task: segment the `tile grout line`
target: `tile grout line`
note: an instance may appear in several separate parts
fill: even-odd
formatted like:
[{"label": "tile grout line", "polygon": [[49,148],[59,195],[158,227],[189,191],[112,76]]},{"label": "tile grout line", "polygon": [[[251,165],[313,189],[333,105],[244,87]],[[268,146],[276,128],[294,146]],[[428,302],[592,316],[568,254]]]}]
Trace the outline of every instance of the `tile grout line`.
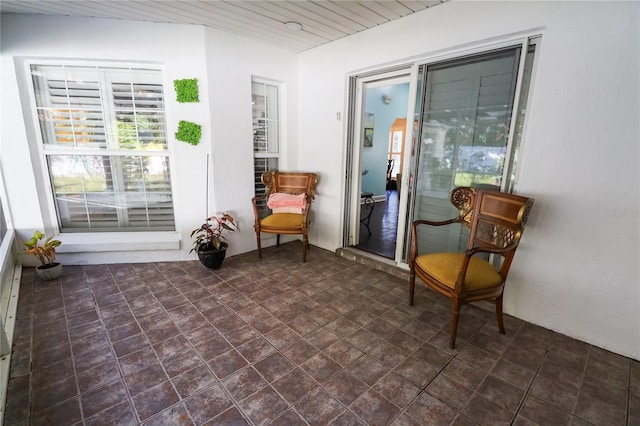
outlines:
[{"label": "tile grout line", "polygon": [[[174,391],[178,397],[178,401],[175,403],[163,408],[159,412],[155,413],[147,418],[143,421],[140,422],[147,422],[151,420],[156,417],[159,418],[164,411],[178,406],[184,402],[187,398],[183,398],[173,382],[172,378],[167,371],[161,359],[160,359],[154,346],[148,339],[146,335],[146,331],[140,326],[141,333],[143,333],[149,344],[153,352],[155,357],[166,376]],[[189,339],[184,336],[184,332],[175,322],[169,312],[159,299],[157,298],[155,293],[148,287],[145,281],[141,277],[141,280],[149,291],[151,295],[158,303],[162,308],[171,322],[180,332],[178,336],[184,337],[188,344],[188,348],[193,350],[196,355],[202,362],[207,369],[207,370],[211,372],[213,376],[218,382],[215,384],[220,384],[222,389],[226,392],[226,390],[219,379],[204,360],[200,354]],[[164,273],[156,268],[159,274],[170,283],[173,288],[180,293],[183,297],[184,295],[175,285],[171,280],[171,279],[164,275]],[[190,397],[203,393],[207,389],[214,385],[212,385],[202,389],[201,389],[189,396]],[[192,414],[185,404],[185,409],[190,419],[196,424],[196,421],[193,419]],[[195,307],[190,300],[185,297],[190,305],[191,305],[199,312],[198,308]],[[138,324],[139,325],[138,319],[135,314],[131,311],[133,316]],[[163,342],[177,336],[172,336],[172,337],[162,340]],[[181,373],[181,375],[196,368],[195,366],[194,368],[187,371]],[[207,318],[205,316],[205,321],[209,322]],[[137,413],[137,409],[134,405],[134,408]],[[145,392],[147,389],[141,393]],[[125,386],[126,388],[126,381]],[[154,266],[155,269],[155,263]],[[128,299],[127,302],[128,305]]]},{"label": "tile grout line", "polygon": [[[83,407],[80,387],[78,381],[78,375],[75,358],[71,336],[67,310],[67,303],[64,296],[64,287],[63,285],[64,281],[61,277],[60,282],[60,290],[62,297],[62,303],[65,316],[64,315],[66,326],[67,338],[69,342],[70,355],[71,359],[75,383],[77,392],[76,396],[78,400],[78,405],[80,412],[80,416],[82,424],[85,425],[86,423]],[[97,308],[97,302],[96,302],[92,291],[92,298]],[[83,277],[84,275],[84,267],[83,270]]]},{"label": "tile grout line", "polygon": [[[104,321],[104,315],[101,307],[96,298],[93,286],[88,285],[91,291],[94,302],[97,310],[99,321],[104,332],[109,349],[112,355],[118,371],[119,379],[122,384],[126,397],[126,401],[139,422],[139,417],[131,395],[127,386],[124,374],[120,364],[108,331]],[[118,289],[118,291],[121,295],[122,292],[115,279],[110,268],[107,266],[111,279]],[[95,413],[91,417],[95,416],[121,404],[121,402],[118,402],[113,405],[104,409],[99,412]],[[98,389],[104,388],[115,381],[101,385],[86,392]],[[86,270],[83,266],[83,270],[86,274]],[[89,280],[87,273],[87,285]],[[128,302],[126,306],[130,309]],[[83,413],[83,418],[84,416],[84,410]]]},{"label": "tile grout line", "polygon": [[530,393],[531,390],[539,373],[542,368],[545,359],[546,359],[550,349],[551,341],[545,348],[545,353],[535,372],[535,373],[525,391],[524,395],[519,404],[510,423],[512,426],[516,420],[521,410],[529,396],[537,397]]},{"label": "tile grout line", "polygon": [[[144,420],[144,424],[169,418],[180,414],[172,410],[180,406],[180,412],[185,414],[185,417],[195,422],[196,417],[192,417],[190,410],[186,409],[186,402],[190,398],[213,389],[212,386],[219,386],[226,397],[232,402],[223,412],[217,412],[209,421],[221,420],[231,413],[226,411],[231,409],[238,410],[233,415],[240,419],[240,415],[248,424],[254,425],[256,423],[248,417],[238,404],[239,404],[222,383],[222,381],[207,362],[204,362],[205,357],[217,352],[214,346],[201,353],[195,349],[194,343],[200,343],[200,340],[204,339],[205,343],[212,341],[204,328],[199,334],[196,329],[201,327],[212,327],[211,331],[215,330],[220,335],[220,343],[224,342],[229,344],[229,351],[238,351],[238,359],[248,363],[241,368],[226,375],[225,378],[251,367],[265,383],[257,392],[265,387],[271,387],[276,394],[286,402],[286,406],[267,420],[265,424],[276,424],[280,418],[280,421],[298,419],[307,425],[313,417],[309,409],[313,405],[311,402],[315,399],[309,397],[313,392],[325,392],[335,402],[340,405],[334,407],[341,410],[331,421],[334,421],[340,417],[340,419],[368,423],[356,411],[352,411],[351,404],[344,403],[325,387],[340,374],[366,355],[380,362],[386,367],[383,375],[370,385],[368,380],[363,392],[356,392],[356,399],[362,398],[359,410],[363,408],[362,401],[370,401],[370,397],[364,398],[368,392],[378,392],[380,395],[374,398],[382,398],[380,401],[388,401],[391,406],[387,406],[386,402],[382,406],[387,406],[390,411],[381,411],[380,413],[387,416],[396,410],[390,407],[396,407],[399,408],[390,421],[412,421],[416,419],[408,414],[410,409],[414,407],[411,412],[418,415],[421,409],[420,404],[416,404],[421,395],[428,395],[434,398],[440,403],[444,404],[452,410],[452,423],[466,420],[477,422],[463,413],[463,408],[457,409],[443,401],[448,400],[446,397],[448,393],[438,393],[445,399],[441,399],[432,395],[428,389],[440,376],[444,379],[455,372],[452,370],[445,374],[445,370],[455,362],[460,362],[476,366],[470,360],[474,358],[469,356],[469,354],[475,354],[479,356],[484,356],[483,352],[468,351],[463,355],[465,348],[482,348],[489,347],[480,343],[491,343],[483,337],[482,342],[470,344],[479,335],[491,336],[491,332],[495,327],[489,327],[492,324],[484,315],[473,316],[472,324],[482,319],[482,326],[470,329],[470,333],[466,334],[462,346],[453,352],[444,349],[442,333],[447,331],[447,325],[441,325],[441,321],[438,320],[427,322],[426,318],[424,324],[432,324],[428,329],[431,334],[425,341],[421,339],[418,342],[411,342],[398,336],[397,338],[393,338],[399,331],[404,331],[407,335],[415,337],[414,331],[418,331],[419,324],[423,324],[419,319],[424,313],[421,314],[409,315],[408,311],[399,307],[403,304],[398,302],[393,303],[393,299],[400,300],[402,294],[398,290],[399,284],[386,283],[375,274],[359,277],[356,275],[347,274],[336,281],[336,277],[341,274],[339,266],[341,263],[324,263],[325,259],[321,259],[327,273],[312,282],[318,285],[319,291],[309,294],[308,292],[302,292],[300,295],[305,294],[300,298],[298,294],[295,298],[290,296],[293,294],[291,291],[296,290],[300,285],[306,285],[303,280],[305,274],[318,275],[320,268],[313,268],[313,269],[294,269],[295,273],[289,277],[280,273],[274,281],[263,281],[259,279],[261,274],[264,275],[264,271],[269,271],[278,265],[277,259],[269,263],[268,267],[257,267],[266,265],[263,264],[257,266],[251,262],[244,261],[235,266],[243,269],[242,275],[232,271],[224,271],[225,273],[218,277],[225,293],[232,290],[247,298],[247,300],[252,303],[246,307],[255,306],[264,310],[266,317],[262,316],[262,311],[255,317],[250,310],[243,311],[242,304],[233,304],[235,309],[230,308],[227,303],[217,298],[220,295],[214,292],[213,287],[202,284],[204,279],[200,274],[189,272],[190,267],[182,266],[180,267],[185,273],[180,277],[176,269],[159,269],[153,264],[153,270],[158,272],[158,276],[167,280],[167,289],[175,291],[175,295],[180,295],[186,299],[184,304],[172,307],[173,311],[168,309],[160,302],[156,294],[163,290],[161,287],[154,288],[153,292],[141,278],[146,274],[140,270],[134,270],[137,278],[140,278],[141,283],[140,288],[146,289],[144,295],[154,296],[148,299],[160,304],[163,313],[177,331],[176,337],[181,336],[186,339],[187,345],[184,346],[171,345],[177,352],[173,350],[165,353],[182,353],[185,350],[194,351],[194,360],[192,362],[176,362],[175,366],[167,364],[171,371],[178,371],[195,362],[195,358],[204,364],[206,372],[216,379],[210,382],[209,378],[197,379],[198,383],[210,383],[210,384],[192,393],[191,386],[182,386],[180,381],[173,381],[182,375],[200,368],[201,365],[191,368],[186,371],[181,371],[180,375],[176,375],[173,379],[169,376],[167,367],[160,361],[160,352],[156,352],[155,347],[146,339],[147,332],[140,327],[139,318],[135,315],[129,321],[139,327],[139,336],[144,336],[145,347],[148,345],[153,351],[155,363],[160,363],[160,370],[170,382],[171,390],[179,397],[175,403],[160,409]],[[594,396],[594,389],[592,389],[596,382],[593,382],[592,379],[602,376],[601,379],[605,377],[601,375],[611,370],[604,369],[606,366],[600,363],[609,362],[616,367],[623,364],[612,362],[618,360],[605,357],[590,345],[575,345],[573,342],[563,340],[562,335],[551,332],[545,336],[531,327],[525,327],[526,322],[514,322],[514,333],[509,332],[502,348],[499,346],[496,349],[500,349],[500,355],[497,356],[487,354],[485,362],[479,364],[484,366],[481,368],[483,374],[481,383],[485,381],[489,375],[521,390],[523,397],[516,404],[509,404],[515,407],[510,424],[518,424],[518,419],[528,420],[526,417],[519,416],[526,411],[529,414],[535,413],[528,411],[532,407],[525,404],[528,399],[533,397],[539,398],[541,402],[548,406],[549,414],[556,412],[556,409],[568,414],[575,420],[584,420],[575,414],[581,393],[584,387],[585,396]],[[106,339],[108,339],[107,346],[117,365],[118,379],[125,388],[126,399],[131,414],[127,414],[137,418],[137,412],[118,358],[114,355],[117,347],[126,352],[128,347],[133,348],[136,347],[136,352],[140,350],[140,346],[137,346],[138,339],[134,339],[129,344],[120,346],[117,343],[135,335],[124,337],[135,328],[124,328],[121,330],[113,325],[118,324],[118,327],[125,327],[118,323],[129,319],[125,316],[107,323],[112,325],[111,329],[116,329],[114,337],[119,339],[117,342],[112,342],[105,326],[105,313],[113,316],[113,313],[121,309],[114,307],[104,312],[102,309],[111,308],[111,303],[102,308],[97,304],[96,294],[100,294],[103,298],[108,296],[110,292],[117,289],[117,294],[121,295],[124,299],[123,309],[126,306],[128,310],[126,312],[133,314],[132,301],[142,294],[134,296],[137,286],[125,276],[119,274],[124,270],[117,268],[109,268],[115,288],[112,290],[105,288],[104,293],[100,292],[100,286],[90,285],[86,276],[81,286],[75,286],[75,280],[73,282],[69,281],[72,285],[67,289],[70,293],[64,292],[67,287],[62,283],[62,308],[67,326],[65,333],[69,342],[69,352],[73,363],[71,364],[75,378],[76,394],[78,399],[78,407],[80,408],[80,419],[78,424],[89,424],[88,418],[85,416],[78,372],[78,366],[81,367],[81,364],[76,365],[76,351],[86,351],[86,348],[95,348],[91,343],[99,343],[96,338],[80,341],[79,338],[84,333],[80,330],[76,332],[69,327],[69,319],[82,314],[77,312],[87,305],[83,298],[81,304],[80,301],[82,299],[74,296],[80,288],[87,289],[87,293],[90,294],[96,310],[98,311],[98,318]],[[396,359],[396,350],[403,353],[403,359],[417,355],[415,347],[419,348],[426,344],[449,354],[446,362],[426,378],[424,386],[421,385],[408,403],[404,403],[406,396],[397,399],[398,402],[394,402],[374,387],[394,373],[401,363],[390,364],[389,361]],[[270,347],[275,348],[274,352],[256,358],[254,355],[265,351],[253,351],[261,345],[252,345],[250,358],[239,352],[236,345],[230,344],[229,335],[227,331],[224,336],[209,317],[204,317],[206,321],[193,327],[190,325],[185,326],[197,331],[185,330],[178,326],[178,322],[183,322],[183,319],[193,317],[194,315],[202,315],[203,312],[211,308],[207,307],[207,301],[198,304],[198,301],[211,298],[211,302],[215,301],[230,311],[232,315],[239,318],[245,326],[267,341]],[[543,369],[547,360],[555,360],[557,355],[557,366],[551,371],[553,374],[557,369],[567,367],[567,373],[574,372],[575,375],[581,370],[580,382],[577,391],[573,390],[562,393],[562,401],[554,397],[550,399],[558,402],[571,401],[567,397],[575,398],[571,410],[564,409],[549,401],[549,397],[538,397],[532,393],[537,380],[544,377],[541,375],[544,372],[546,377],[550,374]],[[306,341],[317,351],[317,354],[325,354],[341,367],[332,375],[326,379],[319,381],[307,373],[307,370],[301,368],[299,364],[284,354],[281,350],[298,341]],[[308,315],[308,312],[302,309],[305,305],[300,303],[318,298],[323,300],[317,308],[309,305],[309,312],[320,308],[334,308],[339,315],[330,321],[321,321],[314,325],[313,330],[310,331],[305,327],[299,332],[292,328],[295,334],[288,333],[270,333],[270,331],[279,330],[284,327],[287,327],[287,322],[283,320],[275,312],[285,308],[294,308],[302,318],[316,318]],[[355,347],[361,352],[357,358],[343,365],[327,354],[339,354],[339,359],[348,360],[354,355],[343,354],[343,350],[347,350],[352,353],[347,346],[336,347],[335,351],[328,349],[337,342],[347,342],[348,336],[360,330],[367,330],[366,327],[373,322],[385,321],[393,327],[394,332],[385,333],[381,340],[365,350],[360,349],[360,345]],[[291,403],[276,390],[273,384],[283,376],[299,368],[300,372],[313,381],[313,388]],[[351,321],[354,316],[347,318],[346,315],[355,310],[361,308],[372,300],[376,300],[382,293],[386,296],[384,297],[389,303],[386,302],[384,311],[372,310],[374,319],[361,326],[362,322],[355,323],[358,325],[356,330],[351,330],[351,326],[348,323],[339,323],[343,320]],[[36,309],[31,306],[28,317],[28,329],[30,333],[29,337],[29,368],[27,374],[29,375],[28,390],[28,419],[32,418],[33,391],[37,387],[33,384],[34,327],[35,327]],[[629,419],[634,419],[629,415],[633,400],[632,401],[631,388],[635,383],[631,376],[635,364],[632,362],[627,364],[622,374],[617,374],[615,383],[625,384],[626,398],[624,402],[625,412],[624,419],[628,423]],[[529,342],[527,339],[533,339],[544,344],[544,351],[535,350],[535,356],[527,356],[526,353],[518,352],[517,347],[535,349],[529,345],[536,342]],[[268,309],[259,301],[263,299],[272,299],[284,302],[284,306],[277,309]],[[338,341],[333,341],[331,338],[325,339],[320,334],[314,344],[311,336],[320,329],[336,334]],[[264,363],[260,366],[261,363],[273,355],[279,354],[290,363],[289,367],[277,360],[277,363]],[[485,394],[493,389],[503,393],[509,389],[508,387],[483,388],[482,394],[478,391],[478,385],[470,394],[472,396]],[[265,321],[271,323],[272,316],[285,325],[280,324],[275,329],[270,328],[273,327],[273,324],[254,328],[255,321]],[[48,311],[56,306],[34,305],[39,308],[37,312],[40,318],[38,321],[43,322]],[[32,295],[32,301],[37,293],[40,301],[44,300],[42,297],[50,293],[41,292],[38,286],[30,285],[29,292]],[[428,355],[433,360],[436,366],[444,357],[441,358],[437,352],[432,354],[426,349],[422,354],[423,358]],[[352,306],[346,303],[344,306],[341,303],[340,308],[350,306],[350,310],[344,312],[337,308],[334,302],[340,300],[358,303]],[[383,344],[393,345],[388,348],[393,351],[388,356],[381,353],[380,351],[374,356],[376,348],[380,348]],[[337,328],[330,326],[334,323],[346,328],[344,330],[351,330],[347,335],[344,332],[336,333]],[[594,401],[606,402],[611,401],[611,405],[614,401],[618,407],[622,401],[610,400],[610,398],[595,398]],[[351,285],[352,280],[362,279],[368,284],[360,286]],[[42,333],[46,334],[46,327],[41,327],[37,342],[47,338],[47,336],[42,337]],[[67,407],[71,398],[61,401],[53,406],[64,405]],[[43,356],[40,361],[36,360],[40,364],[47,359],[55,359],[54,353],[49,357]],[[94,413],[95,417],[113,408],[113,405],[102,410],[99,413]],[[579,366],[579,362],[584,362],[580,370],[568,369],[568,367]],[[408,320],[414,322],[408,332],[405,325]],[[185,389],[185,397],[183,398],[177,390],[179,387]],[[442,315],[439,304],[432,313]],[[401,324],[399,322],[403,317],[397,313],[406,314],[410,316],[403,319],[406,321]],[[504,394],[505,397],[504,402],[511,402],[514,398]],[[530,360],[538,363],[535,370],[528,370],[533,363]],[[71,334],[76,335],[76,345],[72,345]],[[154,312],[149,307],[139,312],[146,311],[148,316],[150,311],[152,313]],[[317,318],[329,318],[322,316],[320,310],[316,315]],[[426,374],[412,374],[410,377],[421,377]],[[432,325],[439,324],[435,331],[430,330]],[[270,285],[275,283],[274,292],[270,292]],[[369,421],[373,421],[373,414],[367,414]],[[54,318],[60,314],[50,314],[47,318]],[[556,372],[566,379],[562,370]],[[48,407],[40,412],[41,415],[52,407]],[[143,393],[150,389],[149,387],[141,388]],[[308,401],[301,412],[302,402]],[[482,416],[478,417],[479,413],[469,412],[480,419]],[[281,296],[284,294],[289,294],[285,301]],[[347,388],[341,390],[340,393],[336,393],[335,395],[341,395]],[[129,292],[123,290],[131,290],[130,296],[124,297]],[[250,406],[254,409],[264,404]],[[200,377],[196,374],[184,377]],[[258,399],[253,398],[252,403],[258,402]],[[74,323],[78,323],[82,318],[79,317]],[[140,375],[140,378],[145,379],[148,376]],[[260,423],[264,422],[267,417],[263,417]],[[517,372],[522,368],[528,371]],[[556,383],[565,383],[558,380],[556,377]],[[133,286],[126,288],[129,282]],[[431,303],[440,303],[429,299]],[[94,327],[88,327],[87,331],[90,331]],[[187,276],[191,276],[187,281],[184,281]],[[553,386],[554,378],[549,383]],[[535,418],[542,418],[536,413]],[[353,376],[357,378],[370,376]],[[273,377],[272,381],[267,380],[269,377]],[[255,394],[246,395],[243,399]],[[62,414],[59,409],[56,415]],[[163,336],[158,335],[156,341]],[[469,405],[469,401],[465,403],[465,407]],[[585,408],[581,402],[579,407]],[[589,371],[589,377],[586,377],[586,373]],[[285,370],[281,366],[285,366],[286,372],[282,373]],[[55,343],[55,339],[48,339]],[[84,362],[84,359],[80,359],[80,363]],[[136,368],[135,372],[142,371]],[[474,381],[468,382],[471,386]],[[602,414],[593,418],[602,417]],[[405,356],[404,350],[409,354]],[[100,385],[99,387],[109,386],[107,385]],[[204,288],[206,293],[199,288]],[[191,283],[197,282],[197,286]],[[249,359],[253,359],[253,362],[249,362]],[[616,412],[616,416],[622,413]],[[168,338],[160,341],[165,342]],[[164,387],[167,391],[169,386]],[[86,272],[84,266],[82,271]],[[508,381],[511,376],[513,380]],[[42,354],[35,354],[40,357]],[[325,377],[321,374],[318,377]],[[531,378],[526,382],[527,377]],[[210,316],[214,320],[217,318]],[[39,342],[37,346],[42,346]],[[87,358],[89,362],[92,358]],[[381,359],[387,360],[385,363]],[[340,390],[339,388],[334,388],[335,390]],[[259,401],[264,401],[261,397]],[[203,411],[201,415],[206,415]],[[98,293],[93,292],[97,289]],[[232,297],[232,294],[229,294],[229,297]],[[67,312],[67,309],[70,309],[70,312]],[[488,365],[488,371],[485,371]],[[201,397],[200,401],[204,402]],[[259,370],[256,366],[260,366]],[[113,374],[109,374],[111,378]],[[104,299],[111,302],[109,299]],[[86,392],[91,392],[93,389]],[[231,288],[225,286],[229,285]],[[196,386],[203,386],[202,384]],[[26,380],[23,381],[26,384]]]},{"label": "tile grout line", "polygon": [[[310,331],[306,334],[299,337],[299,340],[305,340],[315,348],[318,349],[319,353],[323,353],[335,362],[338,363],[326,353],[324,349],[319,348],[312,343],[308,341],[305,337],[327,326],[332,323],[337,321],[341,318],[345,318],[343,314],[338,313],[339,317],[325,324],[319,324],[319,327],[312,331]],[[340,365],[341,369],[327,379],[325,385],[330,382],[341,373],[347,370],[348,366],[355,364],[357,360],[370,353],[370,351],[381,344],[387,340],[383,339],[375,345],[371,348],[370,348],[360,356],[345,366]],[[324,389],[324,385],[311,377],[311,378],[317,385],[316,387],[308,392],[303,396],[297,400],[295,404],[290,404],[290,408],[284,410],[277,416],[268,423],[271,423],[278,418],[282,416],[290,409],[296,410],[296,404],[302,400],[307,396],[319,388],[326,392]],[[334,398],[329,394],[333,399],[343,407],[344,407],[345,411],[354,415],[359,419],[365,422],[364,419],[362,419],[355,413],[346,405],[341,401]],[[300,368],[295,362],[285,355],[281,354],[291,361],[295,367],[293,368]],[[350,310],[346,313],[350,312],[359,307],[363,305],[361,304],[355,306]],[[376,391],[375,390],[372,385],[367,385],[368,389]],[[337,335],[339,338],[338,342],[345,339],[344,337]],[[357,330],[364,329],[364,326],[359,326]],[[291,303],[287,306],[296,309]],[[387,312],[394,307],[390,306],[385,312]],[[389,400],[383,395],[381,395],[384,399],[388,401]],[[302,300],[307,300],[313,297],[308,297]],[[391,401],[389,401],[392,405],[397,406]],[[337,414],[336,418],[342,415],[342,413],[338,415]],[[381,314],[376,317],[381,318],[382,314]],[[308,374],[305,370],[301,370],[304,372],[308,375]],[[387,376],[390,372],[384,375]],[[341,297],[337,295],[336,297]],[[402,409],[399,411],[402,412]]]}]

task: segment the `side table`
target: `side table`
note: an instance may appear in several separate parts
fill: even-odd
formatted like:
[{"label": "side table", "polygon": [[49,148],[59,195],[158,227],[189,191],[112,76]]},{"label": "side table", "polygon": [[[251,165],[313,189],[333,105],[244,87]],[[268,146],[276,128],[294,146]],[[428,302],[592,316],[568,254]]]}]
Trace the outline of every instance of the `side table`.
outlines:
[{"label": "side table", "polygon": [[375,206],[375,202],[373,198],[373,192],[361,192],[361,198],[364,202],[364,204],[366,211],[366,215],[361,219],[361,223],[366,226],[370,236],[372,235],[369,224],[370,224],[370,220]]}]

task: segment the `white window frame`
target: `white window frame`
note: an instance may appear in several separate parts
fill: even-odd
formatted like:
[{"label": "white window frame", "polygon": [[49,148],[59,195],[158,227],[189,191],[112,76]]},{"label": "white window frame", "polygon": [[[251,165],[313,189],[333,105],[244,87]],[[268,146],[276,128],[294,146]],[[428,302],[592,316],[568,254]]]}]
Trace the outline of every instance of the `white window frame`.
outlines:
[{"label": "white window frame", "polygon": [[[253,173],[256,174],[256,160],[261,159],[273,159],[277,160],[277,169],[281,170],[285,168],[284,161],[284,154],[286,142],[285,129],[285,101],[286,87],[284,83],[279,81],[255,76],[251,77],[251,94],[253,99],[253,83],[258,84],[275,87],[277,91],[278,100],[277,101],[278,116],[277,120],[278,134],[277,148],[276,152],[256,152],[253,147],[253,139],[252,142],[253,164]],[[252,108],[252,135],[253,133],[253,122],[254,118]],[[260,195],[254,191],[254,195]]]},{"label": "white window frame", "polygon": [[[144,241],[152,241],[160,244],[161,248],[179,248],[179,239],[176,239],[177,231],[177,219],[174,205],[174,221],[176,229],[172,230],[115,230],[107,228],[87,228],[85,232],[76,230],[69,232],[61,229],[54,198],[54,189],[50,180],[44,141],[39,123],[34,83],[31,74],[31,65],[82,67],[133,69],[147,68],[159,71],[162,77],[166,140],[167,150],[146,153],[150,155],[159,155],[167,158],[171,179],[170,183],[171,193],[175,195],[175,175],[173,171],[173,142],[169,131],[167,87],[171,84],[167,80],[165,67],[161,64],[124,61],[115,62],[56,59],[26,58],[23,62],[23,75],[27,90],[20,96],[27,96],[29,100],[29,111],[32,123],[28,132],[33,132],[30,138],[36,145],[30,144],[34,148],[38,158],[38,165],[34,165],[35,178],[44,184],[37,189],[42,199],[41,206],[45,232],[52,235],[67,235],[69,240],[75,243],[82,244],[87,238],[82,235],[89,235],[93,238],[106,241],[105,248],[115,240],[128,242],[137,247],[144,246]],[[96,155],[93,151],[89,152],[75,151],[70,155]],[[114,151],[108,148],[98,155],[109,155]],[[60,252],[68,251],[61,246]],[[89,251],[104,251],[99,249]],[[99,240],[97,246],[101,246]]]}]

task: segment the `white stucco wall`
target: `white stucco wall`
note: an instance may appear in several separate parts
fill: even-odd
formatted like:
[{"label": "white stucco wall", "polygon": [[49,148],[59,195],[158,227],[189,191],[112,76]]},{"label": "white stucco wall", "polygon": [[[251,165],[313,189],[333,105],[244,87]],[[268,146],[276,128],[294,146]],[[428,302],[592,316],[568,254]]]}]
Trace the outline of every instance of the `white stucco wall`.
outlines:
[{"label": "white stucco wall", "polygon": [[345,112],[347,74],[391,63],[402,63],[408,58],[449,51],[507,35],[534,30],[543,34],[538,66],[527,114],[526,140],[522,150],[521,174],[516,192],[537,198],[532,215],[511,271],[505,294],[506,313],[640,360],[640,217],[640,195],[638,118],[640,114],[639,70],[640,35],[638,27],[640,4],[636,2],[461,2],[453,1],[300,54],[300,111],[301,167],[318,170],[323,178],[320,188],[323,195],[317,203],[320,230],[316,243],[331,250],[341,245],[341,228],[346,122],[336,120],[336,111]]},{"label": "white stucco wall", "polygon": [[[233,236],[233,253],[242,253],[256,249],[256,240],[253,228],[253,212],[250,200],[254,193],[251,92],[251,75],[283,84],[281,88],[282,123],[281,150],[284,154],[280,166],[281,170],[297,170],[298,143],[297,136],[298,90],[297,54],[242,39],[225,33],[208,29],[206,52],[210,82],[211,115],[213,122],[213,183],[217,202],[216,211],[231,211],[235,217],[240,218],[241,233]],[[275,235],[262,234],[262,247],[275,244]]]},{"label": "white stucco wall", "polygon": [[[0,156],[18,241],[24,241],[36,228],[54,233],[55,226],[46,197],[40,197],[36,188],[42,186],[42,179],[31,172],[38,159],[29,147],[28,138],[33,138],[34,128],[24,122],[30,107],[21,105],[19,88],[27,85],[19,63],[22,58],[75,59],[157,64],[165,69],[165,99],[169,148],[172,153],[172,173],[176,226],[176,233],[137,234],[129,237],[120,234],[93,234],[88,244],[86,236],[64,234],[58,237],[64,242],[58,251],[60,260],[68,264],[102,263],[192,259],[190,232],[205,220],[206,154],[212,155],[209,179],[209,214],[230,211],[241,224],[242,233],[230,236],[229,256],[255,249],[255,234],[252,229],[253,217],[250,202],[253,191],[251,113],[251,75],[257,75],[286,83],[286,107],[288,144],[293,157],[287,161],[295,168],[295,130],[297,126],[297,54],[199,26],[160,24],[113,20],[14,15],[2,15],[1,100]],[[200,102],[184,104],[176,103],[173,79],[198,78]],[[196,147],[174,140],[178,120],[192,121],[202,125],[202,140]],[[24,257],[25,263],[31,264],[33,257]]]}]

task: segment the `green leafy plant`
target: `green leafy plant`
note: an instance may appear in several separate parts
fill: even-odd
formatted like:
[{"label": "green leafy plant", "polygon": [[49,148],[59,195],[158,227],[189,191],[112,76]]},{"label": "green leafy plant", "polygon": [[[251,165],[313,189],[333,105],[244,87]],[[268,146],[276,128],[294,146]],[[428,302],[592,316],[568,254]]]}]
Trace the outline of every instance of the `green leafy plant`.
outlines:
[{"label": "green leafy plant", "polygon": [[227,238],[222,234],[226,231],[232,232],[239,231],[239,227],[235,222],[233,217],[227,213],[223,213],[220,217],[214,216],[207,218],[204,224],[191,232],[191,237],[196,236],[190,253],[194,251],[198,252],[205,250],[216,250],[220,248],[222,241],[220,240]]},{"label": "green leafy plant", "polygon": [[56,256],[55,249],[61,245],[61,241],[53,239],[53,237],[46,237],[41,231],[35,231],[32,238],[28,241],[24,243],[26,247],[25,253],[36,256],[43,266],[54,265]]},{"label": "green leafy plant", "polygon": [[199,102],[198,88],[197,79],[184,79],[174,80],[174,87],[176,91],[177,101],[181,103],[195,102]]},{"label": "green leafy plant", "polygon": [[199,143],[201,136],[201,126],[197,124],[182,120],[178,124],[178,128],[175,135],[176,139],[190,144],[195,146]]}]

